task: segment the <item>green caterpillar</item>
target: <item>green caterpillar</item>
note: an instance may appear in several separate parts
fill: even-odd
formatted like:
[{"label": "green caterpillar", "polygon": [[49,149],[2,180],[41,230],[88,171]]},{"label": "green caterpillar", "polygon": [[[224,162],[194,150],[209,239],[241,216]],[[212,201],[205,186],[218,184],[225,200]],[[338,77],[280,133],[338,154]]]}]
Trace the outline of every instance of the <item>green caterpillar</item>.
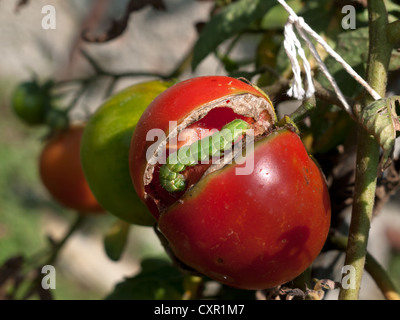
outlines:
[{"label": "green caterpillar", "polygon": [[245,130],[249,129],[250,125],[246,122],[240,119],[236,119],[225,125],[221,130],[212,135],[197,141],[190,145],[185,145],[177,151],[168,156],[166,163],[161,166],[159,174],[160,185],[169,192],[179,192],[185,190],[186,185],[185,177],[181,173],[186,167],[195,165],[211,157],[220,156],[222,152],[231,147],[233,142],[239,137],[243,135]]}]

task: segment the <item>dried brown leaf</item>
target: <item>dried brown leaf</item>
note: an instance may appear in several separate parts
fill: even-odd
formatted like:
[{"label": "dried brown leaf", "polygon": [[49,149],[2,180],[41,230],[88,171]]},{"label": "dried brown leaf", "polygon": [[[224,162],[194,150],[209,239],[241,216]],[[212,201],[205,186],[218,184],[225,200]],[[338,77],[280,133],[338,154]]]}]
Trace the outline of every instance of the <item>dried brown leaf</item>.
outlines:
[{"label": "dried brown leaf", "polygon": [[321,300],[325,297],[326,291],[333,290],[339,288],[340,288],[340,283],[334,281],[329,279],[323,279],[317,280],[319,279],[314,279],[312,280],[316,283],[315,284],[313,289],[307,289],[306,291],[306,295],[305,299],[308,300]]},{"label": "dried brown leaf", "polygon": [[29,4],[29,0],[19,0],[16,5],[15,9],[15,13],[19,13],[20,9],[25,6]]},{"label": "dried brown leaf", "polygon": [[138,11],[145,7],[149,5],[158,10],[167,10],[163,0],[131,0],[128,4],[124,14],[122,18],[118,20],[112,20],[110,23],[110,27],[103,33],[99,35],[93,35],[90,30],[86,29],[82,31],[81,35],[82,39],[88,42],[101,43],[109,41],[114,39],[121,35],[127,28],[131,13]]}]

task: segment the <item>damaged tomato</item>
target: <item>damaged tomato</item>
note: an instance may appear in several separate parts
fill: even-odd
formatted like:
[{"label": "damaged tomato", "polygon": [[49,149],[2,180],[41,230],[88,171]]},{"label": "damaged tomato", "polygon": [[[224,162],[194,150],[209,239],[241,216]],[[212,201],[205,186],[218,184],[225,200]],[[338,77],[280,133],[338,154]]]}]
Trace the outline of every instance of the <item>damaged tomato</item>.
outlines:
[{"label": "damaged tomato", "polygon": [[185,264],[224,284],[243,289],[260,289],[269,288],[290,281],[305,270],[318,255],[326,239],[330,223],[330,202],[327,188],[323,174],[307,153],[297,133],[291,125],[276,127],[276,116],[270,99],[259,89],[237,79],[219,76],[193,78],[177,84],[166,90],[151,103],[140,119],[133,135],[130,152],[130,172],[136,191],[157,220],[160,231],[167,241],[174,255]]}]

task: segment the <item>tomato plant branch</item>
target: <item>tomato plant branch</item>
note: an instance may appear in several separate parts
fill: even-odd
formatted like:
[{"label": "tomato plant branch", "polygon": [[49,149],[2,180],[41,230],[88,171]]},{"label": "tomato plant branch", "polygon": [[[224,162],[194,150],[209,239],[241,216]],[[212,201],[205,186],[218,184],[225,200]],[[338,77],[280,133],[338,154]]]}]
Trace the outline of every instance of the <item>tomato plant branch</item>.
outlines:
[{"label": "tomato plant branch", "polygon": [[297,124],[306,118],[316,107],[315,95],[304,101],[299,108],[297,108],[294,112],[289,115],[289,117],[293,122]]},{"label": "tomato plant branch", "polygon": [[[377,260],[368,252],[366,252],[365,265],[365,269],[372,277],[384,296],[388,300],[400,300],[400,294],[398,290],[387,272]],[[329,243],[333,245],[337,249],[342,250],[346,250],[347,242],[347,238],[343,236],[331,236],[329,239]]]},{"label": "tomato plant branch", "polygon": [[[64,111],[66,114],[74,108],[86,90],[87,89],[87,85],[82,85],[76,93],[73,99],[68,106]],[[83,83],[85,83],[84,81]]]},{"label": "tomato plant branch", "polygon": [[189,51],[173,70],[168,74],[166,75],[166,79],[173,79],[177,78],[186,70],[190,68],[193,57],[193,46]]},{"label": "tomato plant branch", "polygon": [[85,92],[89,86],[102,77],[107,77],[112,79],[106,90],[105,94],[105,98],[111,95],[118,81],[123,78],[134,77],[152,77],[167,81],[178,77],[190,66],[193,54],[193,47],[171,72],[165,74],[142,71],[114,72],[106,70],[96,61],[85,50],[81,50],[82,54],[92,67],[96,73],[87,77],[68,79],[55,82],[53,86],[57,88],[70,85],[79,85],[80,87],[72,100],[64,111],[66,114],[73,109],[81,97]]},{"label": "tomato plant branch", "polygon": [[47,264],[51,264],[55,262],[61,250],[67,242],[70,237],[80,228],[85,220],[86,217],[81,213],[77,213],[77,217],[70,226],[68,230],[62,239],[54,244],[52,248],[51,253],[46,263]]},{"label": "tomato plant branch", "polygon": [[[338,97],[337,96],[335,92],[326,88],[320,83],[314,79],[315,93],[316,98],[327,102],[340,107],[341,108],[346,111],[342,103]],[[354,99],[350,97],[344,96],[347,102],[350,106],[354,106],[355,105],[355,101]],[[348,115],[352,116],[351,114]]]},{"label": "tomato plant branch", "polygon": [[[357,145],[356,178],[354,194],[354,198],[346,253],[345,264],[354,267],[355,273],[355,284],[354,288],[345,289],[341,288],[339,298],[345,300],[353,300],[358,299],[362,275],[365,264],[366,255],[366,251],[374,204],[379,161],[379,153],[380,149],[377,141],[359,125],[357,132]],[[372,88],[381,96],[385,96],[387,77],[387,71],[392,48],[386,36],[386,28],[388,21],[387,14],[384,2],[379,0],[370,0],[368,3],[369,27],[369,49],[368,58],[367,81]],[[364,105],[367,105],[374,100],[368,96],[365,100]]]},{"label": "tomato plant branch", "polygon": [[378,261],[371,255],[367,252],[366,256],[365,267],[366,271],[370,274],[376,283],[387,300],[400,300],[400,294],[389,276],[386,271]]},{"label": "tomato plant branch", "polygon": [[32,279],[31,283],[28,287],[28,289],[22,299],[24,300],[28,299],[35,293],[42,289],[41,284],[42,275],[40,271],[41,267],[45,265],[53,265],[58,257],[61,250],[70,238],[79,228],[85,220],[86,217],[82,213],[77,213],[77,216],[62,239],[57,242],[50,241],[50,246],[51,244],[50,250],[44,263],[39,266],[36,271],[36,276]]},{"label": "tomato plant branch", "polygon": [[[315,98],[322,100],[337,106],[344,109],[342,102],[338,98],[335,92],[331,90],[326,88],[320,83],[314,79],[313,80],[315,88]],[[277,76],[278,80],[274,84],[260,88],[264,91],[269,95],[273,97],[278,96],[285,93],[288,89],[290,85],[291,81],[285,78]],[[356,102],[353,98],[345,96],[346,100],[350,106],[354,106]],[[269,70],[267,71],[275,74]]]}]

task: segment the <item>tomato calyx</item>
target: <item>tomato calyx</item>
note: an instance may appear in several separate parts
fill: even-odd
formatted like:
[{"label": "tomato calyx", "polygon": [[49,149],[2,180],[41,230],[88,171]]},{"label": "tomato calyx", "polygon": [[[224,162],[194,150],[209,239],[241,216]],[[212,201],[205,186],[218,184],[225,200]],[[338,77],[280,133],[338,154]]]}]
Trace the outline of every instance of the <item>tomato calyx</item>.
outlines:
[{"label": "tomato calyx", "polygon": [[157,146],[154,152],[148,160],[143,177],[145,192],[145,198],[153,202],[160,213],[164,212],[194,185],[204,177],[210,173],[220,169],[233,160],[237,154],[243,153],[249,137],[241,137],[242,143],[235,149],[237,142],[233,144],[232,148],[236,152],[226,152],[218,159],[208,159],[186,167],[179,173],[186,182],[184,187],[178,190],[165,190],[165,181],[160,181],[160,169],[161,171],[161,179],[166,176],[163,167],[167,160],[169,155],[180,151],[182,147],[188,148],[196,141],[201,140],[214,134],[233,121],[238,119],[246,123],[251,132],[251,140],[271,131],[276,121],[276,116],[272,105],[269,100],[249,93],[243,93],[235,95],[226,96],[203,105],[192,112],[170,129],[164,140],[157,141]]}]

